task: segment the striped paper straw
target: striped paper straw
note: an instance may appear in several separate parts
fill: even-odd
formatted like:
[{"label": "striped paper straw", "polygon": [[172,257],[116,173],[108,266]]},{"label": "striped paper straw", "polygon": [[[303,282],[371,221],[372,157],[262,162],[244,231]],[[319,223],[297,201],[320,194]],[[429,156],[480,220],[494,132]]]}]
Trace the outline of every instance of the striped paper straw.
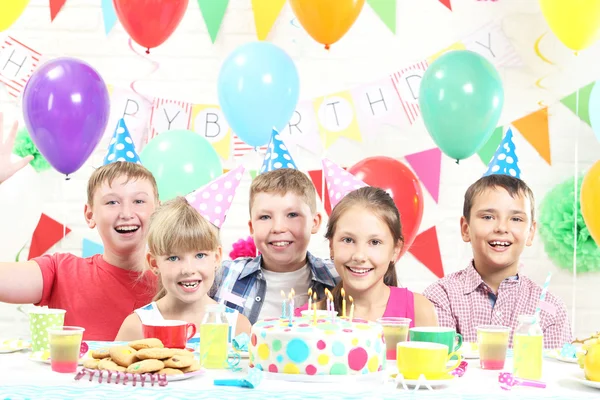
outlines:
[{"label": "striped paper straw", "polygon": [[545,299],[548,289],[549,284],[552,276],[552,272],[549,272],[547,276],[546,280],[542,288],[542,290],[538,304],[538,305],[535,311],[535,321],[539,320],[539,315],[541,311],[541,304]]}]

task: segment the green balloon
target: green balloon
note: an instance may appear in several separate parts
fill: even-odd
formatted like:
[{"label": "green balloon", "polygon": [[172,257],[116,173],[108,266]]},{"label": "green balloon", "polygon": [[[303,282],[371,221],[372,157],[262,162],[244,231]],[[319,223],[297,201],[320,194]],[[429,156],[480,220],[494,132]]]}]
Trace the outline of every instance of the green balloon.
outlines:
[{"label": "green balloon", "polygon": [[448,156],[457,160],[465,159],[476,153],[487,141],[496,127],[501,114],[504,100],[504,92],[500,76],[494,66],[482,56],[472,51],[460,50],[446,53],[435,60],[426,71],[420,83],[419,104],[424,123],[430,135],[438,147]]},{"label": "green balloon", "polygon": [[160,200],[165,201],[180,196],[184,196],[215,179],[223,173],[220,158],[210,143],[200,135],[192,131],[184,130],[175,130],[162,133],[148,143],[143,149],[140,155],[141,162],[154,176],[157,182]]}]

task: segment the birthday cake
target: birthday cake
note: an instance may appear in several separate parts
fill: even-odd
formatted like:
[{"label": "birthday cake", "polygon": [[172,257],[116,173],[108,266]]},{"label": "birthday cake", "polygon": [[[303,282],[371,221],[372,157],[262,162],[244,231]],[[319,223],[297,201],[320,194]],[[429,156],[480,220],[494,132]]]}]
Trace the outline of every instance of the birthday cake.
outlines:
[{"label": "birthday cake", "polygon": [[259,321],[252,326],[249,348],[249,366],[271,373],[316,375],[353,375],[375,373],[385,368],[385,341],[382,327],[378,324],[364,320],[355,319],[351,322],[346,319],[337,318],[334,320],[321,318],[314,323],[313,318],[295,318],[291,325],[288,320],[273,318]]}]

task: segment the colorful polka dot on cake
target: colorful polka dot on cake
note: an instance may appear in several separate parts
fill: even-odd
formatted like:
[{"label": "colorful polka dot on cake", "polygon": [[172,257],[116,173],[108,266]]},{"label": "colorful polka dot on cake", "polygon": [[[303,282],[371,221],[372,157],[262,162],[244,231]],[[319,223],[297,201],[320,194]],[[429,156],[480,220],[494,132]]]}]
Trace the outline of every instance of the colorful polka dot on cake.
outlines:
[{"label": "colorful polka dot on cake", "polygon": [[267,360],[269,357],[270,352],[267,344],[264,343],[258,346],[258,352],[259,358],[263,360]]},{"label": "colorful polka dot on cake", "polygon": [[317,371],[316,367],[312,365],[308,365],[305,370],[306,374],[309,375],[315,375]]},{"label": "colorful polka dot on cake", "polygon": [[289,359],[297,363],[303,362],[308,358],[309,354],[309,348],[305,341],[301,339],[295,339],[291,340],[288,344],[286,349],[286,353]]},{"label": "colorful polka dot on cake", "polygon": [[320,350],[322,350],[326,348],[326,344],[323,340],[319,340],[317,343],[317,348]]},{"label": "colorful polka dot on cake", "polygon": [[327,365],[329,362],[329,356],[325,354],[320,354],[318,358],[318,364],[323,365]]},{"label": "colorful polka dot on cake", "polygon": [[348,364],[351,369],[355,371],[360,371],[365,365],[367,363],[368,357],[366,350],[361,347],[358,347],[351,350],[348,354]]},{"label": "colorful polka dot on cake", "polygon": [[285,365],[283,369],[283,373],[290,374],[298,374],[300,373],[299,369],[297,365],[292,363],[289,363]]},{"label": "colorful polka dot on cake", "polygon": [[272,347],[273,351],[277,352],[281,349],[282,345],[281,341],[279,339],[275,339],[272,343]]}]

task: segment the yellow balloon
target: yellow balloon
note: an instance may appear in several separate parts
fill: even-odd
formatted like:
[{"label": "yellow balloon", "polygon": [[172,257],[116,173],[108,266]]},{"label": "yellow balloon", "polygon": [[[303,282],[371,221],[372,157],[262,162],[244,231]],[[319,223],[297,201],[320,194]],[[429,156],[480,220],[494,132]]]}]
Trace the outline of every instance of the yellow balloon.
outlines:
[{"label": "yellow balloon", "polygon": [[600,246],[600,161],[597,161],[586,173],[581,186],[581,197],[580,201],[582,214],[587,227],[591,235],[598,245]]},{"label": "yellow balloon", "polygon": [[582,50],[593,44],[600,37],[600,1],[596,0],[540,0],[540,6],[543,14],[551,29],[558,38],[569,48],[576,51]]},{"label": "yellow balloon", "polygon": [[29,0],[2,0],[0,7],[0,32],[4,31],[10,27],[20,16],[29,2]]}]

